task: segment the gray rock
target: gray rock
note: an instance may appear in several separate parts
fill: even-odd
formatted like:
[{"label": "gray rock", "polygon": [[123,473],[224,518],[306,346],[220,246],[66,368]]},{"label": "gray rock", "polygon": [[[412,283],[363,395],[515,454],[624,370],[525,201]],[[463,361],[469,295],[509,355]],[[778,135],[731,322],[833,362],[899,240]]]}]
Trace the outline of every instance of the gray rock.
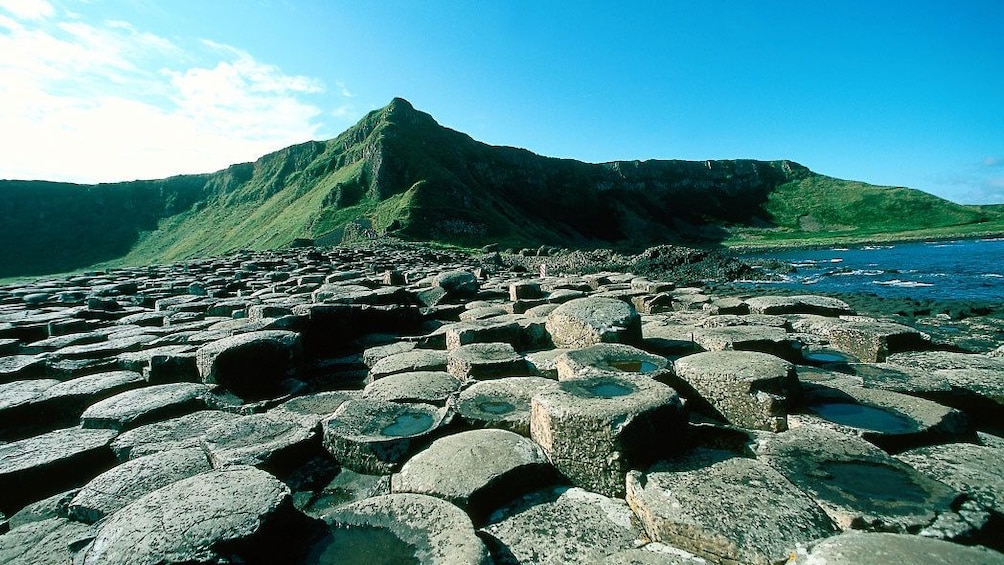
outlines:
[{"label": "gray rock", "polygon": [[1004,359],[984,355],[944,351],[930,350],[932,351],[923,351],[896,353],[889,356],[887,363],[929,371],[944,369],[982,369],[1000,371],[1004,371]]},{"label": "gray rock", "polygon": [[80,544],[86,543],[94,534],[93,527],[63,518],[51,518],[46,520],[28,523],[13,529],[0,537],[0,562],[9,565],[63,565],[71,563],[75,549],[78,549]]},{"label": "gray rock", "polygon": [[268,397],[276,391],[280,382],[296,374],[302,361],[303,349],[299,334],[282,330],[267,330],[237,335],[212,342],[200,348],[197,353],[197,364],[204,383],[220,385],[240,396],[255,399]]},{"label": "gray rock", "polygon": [[704,350],[695,342],[695,335],[698,328],[692,325],[657,323],[645,323],[642,328],[644,349],[665,356],[679,356],[692,354]]},{"label": "gray rock", "polygon": [[934,393],[946,393],[951,391],[952,387],[946,378],[937,376],[933,372],[884,363],[851,363],[846,366],[853,374],[861,379],[863,386],[870,388],[880,389],[915,395],[930,395]]},{"label": "gray rock", "polygon": [[753,314],[809,314],[827,316],[836,316],[853,314],[851,308],[843,301],[828,297],[812,295],[800,295],[796,296],[760,296],[744,300]]},{"label": "gray rock", "polygon": [[626,344],[604,343],[564,352],[554,360],[559,381],[611,373],[639,374],[662,380],[673,370],[666,358],[652,354]]},{"label": "gray rock", "polygon": [[699,353],[678,359],[674,364],[677,376],[690,387],[720,416],[727,422],[746,428],[780,432],[788,427],[786,421],[788,397],[798,392],[798,383],[792,364],[778,357],[764,353],[739,351],[723,351]]},{"label": "gray rock", "polygon": [[390,355],[381,359],[374,364],[369,373],[369,380],[374,381],[390,375],[407,372],[430,371],[445,371],[447,364],[447,353],[441,350],[421,349],[409,351]]},{"label": "gray rock", "polygon": [[479,531],[488,538],[497,565],[532,563],[540,565],[572,565],[601,563],[608,556],[639,545],[642,534],[634,522],[633,515],[624,500],[607,497],[578,488],[558,487],[534,492],[517,499],[491,516],[488,524]]},{"label": "gray rock", "polygon": [[565,302],[548,315],[546,326],[555,346],[567,348],[581,348],[600,343],[621,343],[636,344],[641,342],[641,330],[640,317],[632,306],[622,301],[611,298],[588,297]]},{"label": "gray rock", "polygon": [[889,452],[898,452],[911,447],[947,441],[955,441],[973,437],[967,417],[959,411],[921,398],[890,391],[831,383],[830,386],[806,387],[805,406],[808,411],[826,423],[835,427],[840,431],[853,433]]},{"label": "gray rock", "polygon": [[84,565],[104,563],[124,563],[137,564],[231,562],[252,558],[260,562],[287,561],[296,530],[302,527],[303,520],[294,509],[288,488],[266,472],[248,467],[234,467],[201,474],[178,481],[141,497],[120,510],[101,524],[91,545],[82,551],[80,562]]},{"label": "gray rock", "polygon": [[186,448],[161,452],[128,461],[97,476],[81,488],[79,492],[68,504],[68,513],[72,519],[88,524],[92,524],[103,518],[112,514],[138,498],[177,481],[213,469],[204,452],[198,448]]},{"label": "gray rock", "polygon": [[966,443],[951,443],[917,448],[895,456],[923,473],[968,495],[986,508],[1004,516],[1004,449],[980,446]]},{"label": "gray rock", "polygon": [[461,381],[482,380],[503,377],[526,376],[529,372],[525,359],[509,343],[470,343],[450,350],[447,355],[447,372]]},{"label": "gray rock", "polygon": [[510,284],[508,288],[510,300],[514,302],[521,299],[535,299],[542,298],[543,294],[539,283],[530,281],[518,281]]},{"label": "gray rock", "polygon": [[461,392],[457,402],[457,411],[460,418],[469,425],[481,428],[497,428],[511,431],[526,437],[530,436],[530,410],[532,397],[542,390],[556,387],[558,383],[549,379],[538,377],[509,377],[493,380],[476,382]]},{"label": "gray rock", "polygon": [[498,305],[484,306],[472,308],[468,307],[465,311],[460,314],[459,319],[462,321],[472,321],[490,319],[495,317],[509,314],[508,310],[502,306]]},{"label": "gray rock", "polygon": [[798,343],[782,328],[770,326],[741,325],[696,329],[693,333],[693,339],[703,349],[709,351],[757,351],[770,354],[787,359],[791,359],[795,357],[798,351]]},{"label": "gray rock", "polygon": [[45,371],[46,360],[42,356],[36,355],[9,355],[0,357],[0,383],[6,383],[22,379],[29,379],[41,376]]},{"label": "gray rock", "polygon": [[44,413],[46,420],[69,423],[77,421],[87,406],[123,392],[139,388],[146,384],[141,375],[130,371],[112,371],[79,377],[57,384],[49,388],[35,400],[36,407]]},{"label": "gray rock", "polygon": [[706,565],[708,562],[685,551],[653,541],[640,548],[624,550],[603,558],[594,563],[597,565]]},{"label": "gray rock", "polygon": [[85,410],[81,417],[81,425],[85,428],[105,428],[120,431],[125,431],[142,425],[183,415],[210,407],[210,388],[206,385],[194,383],[175,383],[173,384],[154,385],[121,393],[93,404]]},{"label": "gray rock", "polygon": [[826,336],[834,346],[853,355],[863,362],[883,362],[891,353],[920,349],[928,345],[928,339],[915,329],[896,323],[871,320],[857,320],[835,325],[828,329]]},{"label": "gray rock", "polygon": [[111,448],[118,461],[122,462],[158,452],[189,447],[198,447],[200,443],[199,438],[208,429],[219,424],[239,417],[238,415],[217,410],[202,410],[183,416],[141,426],[120,435],[112,441]]},{"label": "gray rock", "polygon": [[207,430],[201,438],[201,445],[215,469],[238,465],[255,466],[279,475],[279,468],[284,470],[303,462],[320,452],[319,437],[313,426],[307,425],[303,420],[286,412],[275,411],[267,413],[250,414],[221,423]]},{"label": "gray rock", "polygon": [[439,288],[446,292],[447,296],[451,298],[468,298],[476,295],[479,289],[479,285],[476,277],[471,272],[462,270],[455,270],[442,273],[438,275],[433,279],[432,283],[434,287]]},{"label": "gray rock", "polygon": [[674,390],[666,385],[645,377],[623,375],[608,375],[564,381],[555,388],[540,391],[532,398],[530,430],[532,439],[540,444],[557,469],[570,479],[574,485],[608,496],[622,497],[625,491],[624,476],[632,468],[650,463],[683,447],[666,438],[683,437],[686,419],[681,401]]},{"label": "gray rock", "polygon": [[382,378],[367,385],[362,394],[367,397],[396,402],[416,402],[432,404],[440,406],[445,405],[448,400],[457,395],[461,388],[461,381],[447,372],[437,371],[425,371],[421,372],[400,373]]},{"label": "gray rock", "polygon": [[60,381],[52,379],[39,379],[18,381],[0,384],[0,438],[10,439],[19,435],[15,430],[24,427],[28,424],[42,424],[39,420],[37,411],[32,415],[34,405],[46,390],[60,383]]},{"label": "gray rock", "polygon": [[287,401],[273,409],[271,413],[283,413],[291,415],[299,419],[305,427],[312,428],[319,426],[320,422],[333,414],[344,402],[360,397],[357,391],[329,391],[301,396]]},{"label": "gray rock", "polygon": [[362,361],[367,367],[372,368],[376,362],[388,356],[413,350],[416,346],[415,342],[401,341],[397,341],[389,344],[371,347],[364,350],[362,354]]},{"label": "gray rock", "polygon": [[657,464],[646,472],[632,471],[627,475],[627,501],[641,521],[651,539],[680,548],[716,563],[772,564],[782,562],[799,544],[835,534],[837,530],[823,509],[776,471],[764,463],[718,451],[698,450],[682,457]]},{"label": "gray rock", "polygon": [[431,496],[401,493],[374,497],[342,507],[323,517],[331,526],[328,536],[319,541],[311,552],[311,556],[323,556],[325,563],[367,562],[378,553],[388,562],[414,562],[432,565],[490,565],[491,559],[482,541],[478,538],[468,517],[456,506]]},{"label": "gray rock", "polygon": [[67,491],[58,493],[49,497],[27,505],[10,517],[8,523],[10,528],[14,529],[26,524],[56,518],[68,518],[69,514],[68,507],[70,502],[80,489],[73,488]]},{"label": "gray rock", "polygon": [[810,548],[799,550],[794,562],[807,565],[855,565],[863,563],[890,563],[940,565],[953,565],[964,563],[991,565],[1004,563],[1004,554],[981,547],[969,547],[922,536],[891,533],[874,533],[848,532],[821,541]]},{"label": "gray rock", "polygon": [[449,351],[464,345],[475,343],[506,343],[514,345],[519,342],[522,330],[516,322],[506,319],[491,319],[489,320],[482,320],[461,322],[449,325],[443,331],[445,335],[445,346]]},{"label": "gray rock", "polygon": [[448,409],[425,404],[405,404],[372,399],[359,399],[346,402],[328,419],[323,422],[323,438],[324,446],[342,466],[361,473],[374,474],[388,474],[397,470],[402,462],[424,442],[452,419],[452,412]]},{"label": "gray rock", "polygon": [[0,499],[0,512],[8,514],[26,504],[66,490],[85,482],[111,463],[112,455],[107,446],[118,433],[112,430],[96,430],[69,428],[48,433],[22,440],[0,445],[0,492],[5,493]]},{"label": "gray rock", "polygon": [[[814,499],[842,530],[852,529],[899,532],[918,532],[933,525],[940,516],[950,514],[958,493],[946,485],[922,475],[906,464],[887,455],[862,439],[821,428],[804,425],[781,433],[762,438],[756,447],[758,457],[776,469],[790,481]],[[971,531],[955,532],[961,536]]]},{"label": "gray rock", "polygon": [[496,429],[484,429],[451,434],[436,440],[425,449],[413,455],[391,479],[392,492],[409,492],[434,496],[448,501],[467,511],[475,523],[480,523],[493,511],[518,495],[544,486],[555,477],[543,449],[529,439],[512,432]]}]

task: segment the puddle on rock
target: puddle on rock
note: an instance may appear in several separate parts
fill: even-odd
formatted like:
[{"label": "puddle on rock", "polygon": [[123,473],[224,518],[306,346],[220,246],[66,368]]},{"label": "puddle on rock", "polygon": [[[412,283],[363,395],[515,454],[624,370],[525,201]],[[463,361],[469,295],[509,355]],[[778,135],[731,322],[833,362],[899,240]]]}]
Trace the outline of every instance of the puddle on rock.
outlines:
[{"label": "puddle on rock", "polygon": [[852,357],[840,352],[828,350],[817,350],[803,353],[802,358],[805,361],[814,364],[819,364],[823,365],[841,363],[847,363],[855,361]]},{"label": "puddle on rock", "polygon": [[509,402],[501,401],[486,401],[478,404],[478,407],[483,411],[491,414],[498,415],[507,414],[512,412],[515,410],[515,406]]},{"label": "puddle on rock", "polygon": [[430,429],[434,422],[432,416],[422,413],[416,413],[415,412],[402,414],[396,417],[394,422],[381,430],[381,435],[399,437],[417,435]]},{"label": "puddle on rock", "polygon": [[614,361],[607,361],[605,364],[612,368],[625,372],[640,373],[646,373],[653,372],[659,369],[657,365],[651,362],[642,360],[618,360]]},{"label": "puddle on rock", "polygon": [[595,384],[583,386],[582,389],[595,397],[609,398],[625,396],[634,392],[634,388],[612,381],[603,381]]},{"label": "puddle on rock", "polygon": [[905,502],[923,502],[929,497],[907,472],[890,466],[864,462],[848,462],[826,461],[819,466],[828,476],[828,480],[833,482],[842,490],[864,500],[872,499],[884,501]]},{"label": "puddle on rock", "polygon": [[911,419],[887,410],[864,405],[842,402],[809,405],[809,410],[823,419],[839,424],[879,432],[893,434],[903,434],[917,431],[917,426]]},{"label": "puddle on rock", "polygon": [[319,541],[311,550],[303,563],[326,565],[420,565],[419,561],[415,554],[416,548],[397,537],[389,529],[367,526],[333,527],[329,534]]}]

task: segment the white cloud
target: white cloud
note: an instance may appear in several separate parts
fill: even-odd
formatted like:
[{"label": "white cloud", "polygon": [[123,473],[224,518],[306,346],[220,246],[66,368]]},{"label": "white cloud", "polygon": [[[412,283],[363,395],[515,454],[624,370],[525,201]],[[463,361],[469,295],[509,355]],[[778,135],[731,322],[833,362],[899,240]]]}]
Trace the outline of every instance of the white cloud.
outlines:
[{"label": "white cloud", "polygon": [[37,22],[15,14],[21,21],[0,22],[0,119],[5,133],[0,137],[0,178],[27,178],[81,182],[105,182],[218,170],[234,163],[253,160],[266,153],[317,137],[325,112],[307,99],[324,94],[324,84],[316,78],[286,74],[278,67],[258,61],[245,51],[213,42],[195,42],[187,49],[169,40],[134,28],[128,22],[114,21],[93,24],[73,19]]},{"label": "white cloud", "polygon": [[47,18],[53,16],[54,12],[53,6],[48,2],[44,0],[0,0],[0,9],[6,11],[19,19],[35,20]]}]

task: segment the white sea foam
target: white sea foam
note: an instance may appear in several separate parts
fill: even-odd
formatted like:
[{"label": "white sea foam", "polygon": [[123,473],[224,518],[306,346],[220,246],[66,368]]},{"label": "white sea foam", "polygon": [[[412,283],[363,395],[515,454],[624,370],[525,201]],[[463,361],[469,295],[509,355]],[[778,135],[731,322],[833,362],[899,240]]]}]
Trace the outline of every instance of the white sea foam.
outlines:
[{"label": "white sea foam", "polygon": [[859,269],[857,270],[843,271],[831,273],[832,276],[876,276],[885,273],[885,270],[875,269]]},{"label": "white sea foam", "polygon": [[898,279],[894,279],[889,281],[872,281],[873,284],[885,286],[891,286],[905,288],[915,288],[930,287],[935,286],[931,283],[926,283],[915,281],[903,281]]}]

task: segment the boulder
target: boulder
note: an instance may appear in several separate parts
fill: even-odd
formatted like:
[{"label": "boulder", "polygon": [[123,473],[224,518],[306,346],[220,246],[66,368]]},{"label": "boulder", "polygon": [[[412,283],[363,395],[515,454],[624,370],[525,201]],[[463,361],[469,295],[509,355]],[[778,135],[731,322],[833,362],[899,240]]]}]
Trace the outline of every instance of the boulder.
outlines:
[{"label": "boulder", "polygon": [[650,463],[682,447],[681,442],[671,438],[683,438],[686,420],[682,402],[673,389],[666,385],[645,377],[623,375],[608,375],[564,381],[554,387],[537,393],[531,401],[530,437],[541,446],[556,467],[577,486],[608,496],[624,497],[624,474],[633,467]]},{"label": "boulder", "polygon": [[745,301],[751,313],[776,315],[783,314],[807,314],[833,317],[854,314],[847,303],[834,298],[812,295],[798,295],[796,296],[762,296],[750,298]]},{"label": "boulder", "polygon": [[481,522],[493,511],[520,494],[545,486],[554,476],[549,461],[541,448],[530,440],[513,432],[497,429],[467,431],[449,435],[434,441],[425,449],[413,455],[391,479],[392,492],[407,492],[431,495],[448,501],[468,512],[476,524]]},{"label": "boulder", "polygon": [[793,364],[767,353],[739,351],[700,352],[678,359],[674,365],[678,379],[692,389],[703,401],[702,405],[711,409],[713,415],[740,427],[772,431],[782,431],[787,429],[787,408],[789,397],[797,393],[799,387]]},{"label": "boulder", "polygon": [[446,294],[448,298],[470,298],[477,294],[479,287],[478,281],[474,274],[465,270],[455,270],[441,273],[434,277],[432,284],[434,288],[442,289]]},{"label": "boulder", "polygon": [[595,297],[588,297],[568,301],[562,304],[547,316],[546,327],[555,346],[561,348],[581,348],[600,343],[621,343],[636,344],[641,342],[641,330],[640,317],[632,306],[618,299]]},{"label": "boulder", "polygon": [[783,328],[771,326],[739,325],[731,326],[696,329],[693,333],[693,341],[706,351],[758,351],[791,360],[797,356],[799,343],[790,336]]},{"label": "boulder", "polygon": [[76,550],[94,536],[94,531],[91,526],[63,518],[51,518],[45,520],[29,523],[13,529],[0,537],[0,562],[9,565],[64,565],[70,563]]},{"label": "boulder", "polygon": [[855,320],[831,326],[825,335],[832,345],[853,355],[862,362],[884,362],[890,354],[924,348],[928,345],[928,338],[915,329],[896,323],[873,320]]}]

